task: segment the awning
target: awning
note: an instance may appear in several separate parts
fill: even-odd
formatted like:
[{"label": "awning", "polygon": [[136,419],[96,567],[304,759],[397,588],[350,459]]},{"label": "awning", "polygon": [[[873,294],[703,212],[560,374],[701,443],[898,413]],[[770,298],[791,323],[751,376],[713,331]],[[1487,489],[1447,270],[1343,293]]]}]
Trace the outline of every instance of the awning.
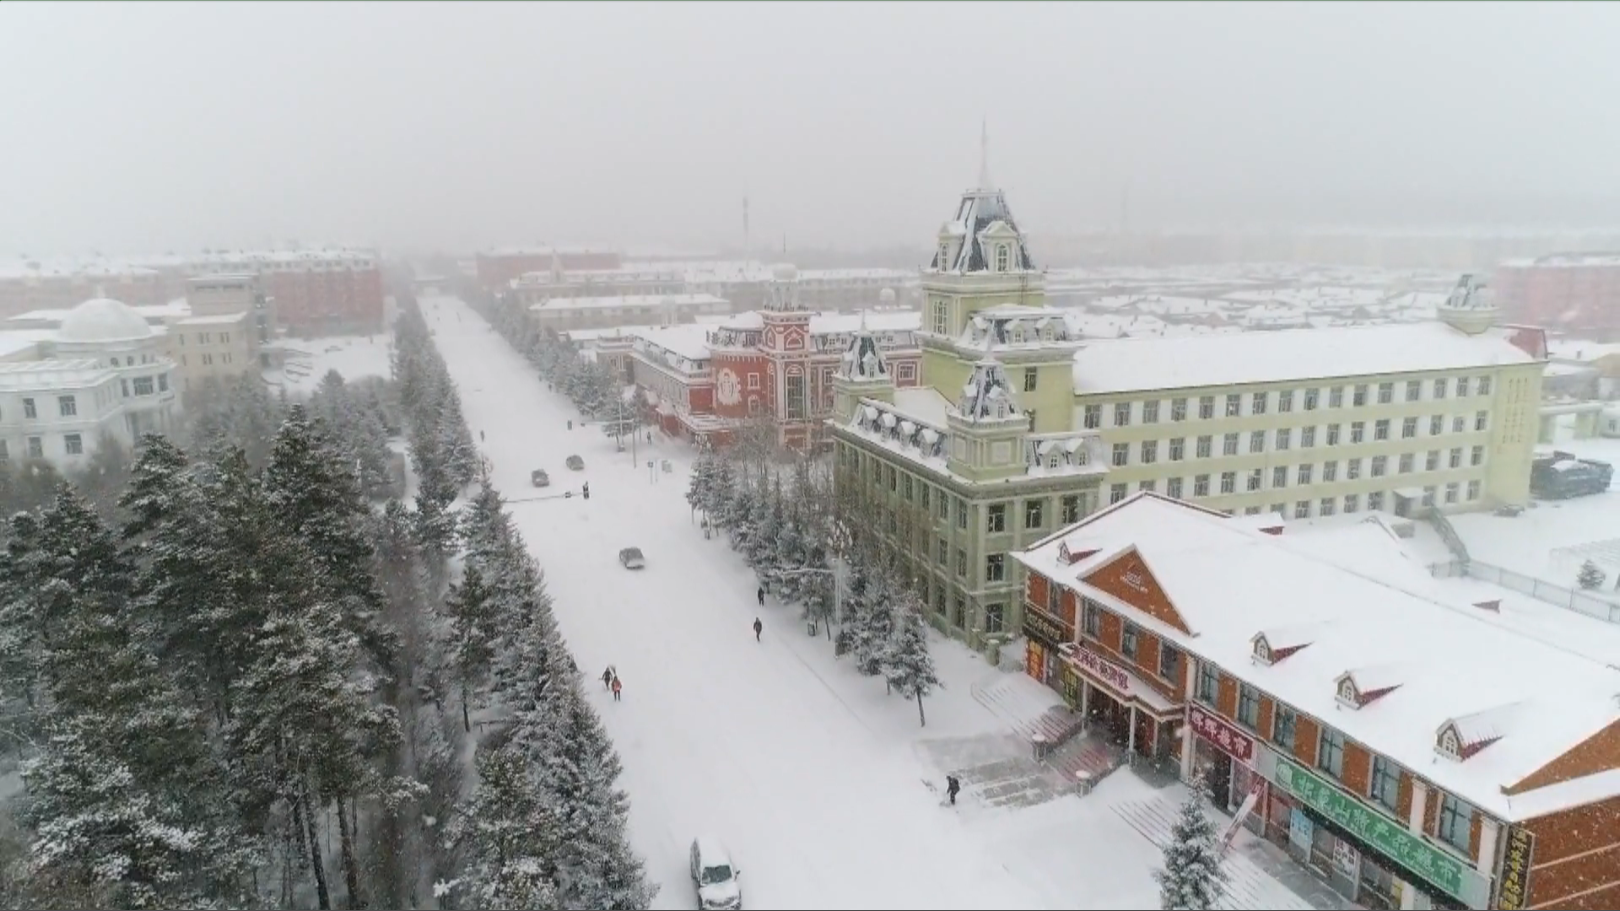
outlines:
[{"label": "awning", "polygon": [[1122,666],[1079,644],[1066,642],[1059,650],[1063,663],[1074,672],[1122,703],[1132,704],[1161,721],[1180,716],[1183,703],[1171,700],[1162,695],[1131,669]]}]

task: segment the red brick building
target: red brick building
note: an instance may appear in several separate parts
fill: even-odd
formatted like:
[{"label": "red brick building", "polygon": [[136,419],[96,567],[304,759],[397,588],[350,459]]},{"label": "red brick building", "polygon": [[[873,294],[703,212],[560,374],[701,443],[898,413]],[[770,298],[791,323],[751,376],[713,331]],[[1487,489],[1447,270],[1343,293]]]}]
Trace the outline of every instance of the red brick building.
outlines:
[{"label": "red brick building", "polygon": [[526,273],[539,272],[593,270],[616,270],[622,266],[620,254],[616,251],[555,247],[509,247],[480,252],[475,255],[476,278],[481,287],[491,290],[504,288],[513,280]]},{"label": "red brick building", "polygon": [[1554,254],[1536,259],[1508,261],[1499,266],[1494,276],[1493,287],[1498,307],[1512,320],[1602,340],[1620,338],[1620,254]]},{"label": "red brick building", "polygon": [[25,260],[0,266],[0,319],[16,316],[32,310],[69,308],[95,297],[111,297],[133,305],[161,305],[184,291],[183,285],[171,288],[160,271],[132,263],[110,260]]},{"label": "red brick building", "polygon": [[214,252],[191,260],[190,268],[192,275],[233,274],[258,274],[272,302],[276,321],[292,335],[306,337],[336,334],[365,334],[381,331],[384,322],[385,290],[379,259],[373,252],[339,248],[306,250]]},{"label": "red brick building", "polygon": [[1613,665],[1620,629],[1594,618],[1531,601],[1471,603],[1409,559],[1380,520],[1293,536],[1260,517],[1232,517],[1152,494],[1137,494],[1051,536],[1017,556],[1027,571],[1023,629],[1029,640],[1027,672],[1063,693],[1090,723],[1140,755],[1175,760],[1185,779],[1201,773],[1235,823],[1273,841],[1364,908],[1612,909],[1620,906],[1620,677]]}]

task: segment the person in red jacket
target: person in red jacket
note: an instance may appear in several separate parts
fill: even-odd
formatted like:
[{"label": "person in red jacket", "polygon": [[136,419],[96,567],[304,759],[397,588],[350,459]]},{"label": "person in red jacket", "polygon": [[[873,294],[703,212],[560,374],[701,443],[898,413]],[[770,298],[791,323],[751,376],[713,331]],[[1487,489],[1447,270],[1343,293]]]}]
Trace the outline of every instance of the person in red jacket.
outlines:
[{"label": "person in red jacket", "polygon": [[614,702],[621,701],[621,697],[622,685],[619,677],[615,674],[612,679],[611,685]]}]

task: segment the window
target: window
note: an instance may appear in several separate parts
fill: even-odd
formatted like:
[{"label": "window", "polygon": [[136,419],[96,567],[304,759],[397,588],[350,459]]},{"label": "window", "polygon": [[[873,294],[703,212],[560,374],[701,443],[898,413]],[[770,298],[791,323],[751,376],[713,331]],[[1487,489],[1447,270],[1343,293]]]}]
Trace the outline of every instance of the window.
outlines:
[{"label": "window", "polygon": [[1112,465],[1117,466],[1124,466],[1128,464],[1129,443],[1114,443],[1112,446]]},{"label": "window", "polygon": [[1209,495],[1209,488],[1210,476],[1207,474],[1200,474],[1195,476],[1194,481],[1194,497],[1205,497]]},{"label": "window", "polygon": [[1009,271],[1010,257],[1008,246],[1004,244],[996,245],[995,252],[996,272],[1005,272]]},{"label": "window", "polygon": [[1199,398],[1199,415],[1200,419],[1209,419],[1213,418],[1215,401],[1213,396],[1206,395]]},{"label": "window", "polygon": [[1339,445],[1341,424],[1327,424],[1326,443],[1327,446],[1335,446]]},{"label": "window", "polygon": [[909,475],[905,475],[902,479],[902,494],[907,501],[913,500],[914,492],[913,478]]},{"label": "window", "polygon": [[944,567],[948,566],[949,558],[949,547],[947,541],[942,538],[937,541],[937,562],[939,566]]},{"label": "window", "polygon": [[1398,801],[1400,774],[1400,768],[1389,760],[1381,756],[1375,756],[1372,765],[1369,786],[1369,795],[1372,800],[1393,813],[1397,808]]},{"label": "window", "polygon": [[1408,417],[1403,420],[1401,438],[1406,439],[1415,438],[1417,434],[1417,417]]},{"label": "window", "polygon": [[1061,521],[1065,524],[1070,524],[1078,521],[1080,517],[1080,501],[1078,495],[1066,495],[1061,498]]},{"label": "window", "polygon": [[1235,492],[1236,472],[1222,472],[1220,476],[1220,494],[1230,494]]},{"label": "window", "polygon": [[1114,426],[1119,427],[1130,426],[1131,404],[1127,403],[1116,403],[1114,407]]},{"label": "window", "polygon": [[1003,603],[997,602],[985,605],[984,632],[989,633],[999,633],[1003,631],[1005,607]]},{"label": "window", "polygon": [[1447,381],[1444,377],[1434,380],[1433,389],[1433,398],[1437,400],[1446,398],[1447,389]]},{"label": "window", "polygon": [[887,486],[890,491],[896,491],[898,486],[897,482],[898,478],[895,468],[889,465],[886,470]]},{"label": "window", "polygon": [[1487,429],[1488,417],[1488,412],[1484,411],[1478,411],[1475,416],[1474,431],[1483,431]]},{"label": "window", "polygon": [[1118,503],[1124,500],[1128,495],[1128,485],[1124,483],[1115,483],[1110,485],[1110,504]]},{"label": "window", "polygon": [[1038,379],[1038,370],[1032,367],[1024,369],[1023,390],[1026,392],[1036,391]]},{"label": "window", "polygon": [[76,398],[74,395],[64,395],[58,396],[59,410],[60,417],[72,417],[77,415]]},{"label": "window", "polygon": [[222,332],[220,335],[220,339],[221,343],[229,343],[230,339],[230,334],[227,332]]},{"label": "window", "polygon": [[1458,502],[1459,494],[1459,482],[1450,482],[1446,484],[1444,492],[1444,502],[1448,504],[1454,504]]},{"label": "window", "polygon": [[1477,390],[1476,395],[1482,396],[1489,395],[1491,390],[1491,377],[1487,375],[1477,377]]},{"label": "window", "polygon": [[1351,422],[1351,436],[1350,443],[1357,444],[1364,442],[1365,422],[1359,421]]},{"label": "window", "polygon": [[1182,461],[1184,457],[1185,443],[1185,438],[1172,438],[1169,442],[1169,461]]},{"label": "window", "polygon": [[1438,836],[1448,844],[1466,853],[1469,849],[1474,808],[1464,801],[1450,794],[1444,794],[1441,801],[1437,830]]},{"label": "window", "polygon": [[1461,447],[1455,447],[1449,450],[1449,467],[1454,469],[1462,466],[1462,457],[1463,451]]},{"label": "window", "polygon": [[957,527],[966,530],[969,526],[969,506],[966,500],[958,499],[956,511],[957,519]]},{"label": "window", "polygon": [[942,491],[938,501],[938,517],[940,521],[947,521],[949,518],[949,510],[950,498]]},{"label": "window", "polygon": [[1440,450],[1432,450],[1426,453],[1426,471],[1435,471],[1439,469]]},{"label": "window", "polygon": [[1273,468],[1272,488],[1282,488],[1287,486],[1289,470],[1288,466],[1277,466]]},{"label": "window", "polygon": [[1264,452],[1265,448],[1265,431],[1254,431],[1250,433],[1249,450],[1250,453],[1257,453]]},{"label": "window", "polygon": [[1294,750],[1297,718],[1293,710],[1280,704],[1275,707],[1273,724],[1272,741],[1285,751],[1290,753]]},{"label": "window", "polygon": [[1298,466],[1296,474],[1296,483],[1303,486],[1312,483],[1313,468],[1313,464],[1302,464]]},{"label": "window", "polygon": [[1336,778],[1342,778],[1345,740],[1343,734],[1333,729],[1324,727],[1321,732],[1317,753],[1317,767]]},{"label": "window", "polygon": [[1181,499],[1183,495],[1183,479],[1179,477],[1167,479],[1167,485],[1166,492],[1169,497],[1176,499]]},{"label": "window", "polygon": [[1354,407],[1361,407],[1367,405],[1368,387],[1366,384],[1358,384],[1353,389],[1352,403]]},{"label": "window", "polygon": [[1121,653],[1124,657],[1135,660],[1138,650],[1138,630],[1134,624],[1126,622],[1123,627],[1121,646]]},{"label": "window", "polygon": [[1285,428],[1276,431],[1275,440],[1275,449],[1281,451],[1290,449],[1292,432],[1291,429]]},{"label": "window", "polygon": [[1255,468],[1250,471],[1247,477],[1246,484],[1246,490],[1252,492],[1260,490],[1262,486],[1263,478],[1263,471],[1259,468]]},{"label": "window", "polygon": [[33,419],[37,418],[37,413],[35,401],[32,397],[23,399],[23,405],[25,418],[29,419]]},{"label": "window", "polygon": [[1142,407],[1142,423],[1147,424],[1157,423],[1159,416],[1159,409],[1160,403],[1157,399],[1143,402]]},{"label": "window", "polygon": [[1346,460],[1346,480],[1354,480],[1359,479],[1362,459],[1358,458]]},{"label": "window", "polygon": [[1335,515],[1337,504],[1335,498],[1331,497],[1322,497],[1318,506],[1318,515],[1325,517]]},{"label": "window", "polygon": [[75,433],[70,433],[64,435],[65,451],[68,455],[78,455],[83,454],[84,450],[81,434]]},{"label": "window", "polygon": [[1353,493],[1345,495],[1343,503],[1343,512],[1346,514],[1353,514],[1359,510],[1359,495]]},{"label": "window", "polygon": [[1236,716],[1238,721],[1251,729],[1257,729],[1260,697],[1258,690],[1247,684],[1240,684]]},{"label": "window", "polygon": [[1367,504],[1368,511],[1378,511],[1383,508],[1384,494],[1381,490],[1368,493]]},{"label": "window", "polygon": [[1004,581],[1005,575],[1005,554],[993,554],[986,557],[985,572],[985,581],[990,583]]},{"label": "window", "polygon": [[1188,400],[1184,398],[1171,399],[1171,420],[1174,422],[1184,421],[1187,416],[1187,410]]},{"label": "window", "polygon": [[1096,639],[1100,634],[1101,609],[1098,605],[1086,598],[1083,607],[1083,634]]},{"label": "window", "polygon": [[1430,417],[1429,432],[1430,436],[1437,435],[1441,435],[1444,431],[1444,415],[1434,415]]},{"label": "window", "polygon": [[1138,491],[1144,491],[1151,492],[1156,490],[1156,480],[1152,479],[1147,480],[1138,481]]},{"label": "window", "polygon": [[1218,696],[1220,674],[1213,664],[1205,662],[1200,662],[1195,694],[1196,699],[1208,705],[1214,706]]},{"label": "window", "polygon": [[1101,427],[1102,421],[1102,407],[1099,405],[1085,405],[1083,415],[1083,423],[1085,428],[1090,429],[1096,429]]},{"label": "window", "polygon": [[1414,453],[1402,453],[1399,458],[1399,464],[1398,471],[1403,474],[1412,472],[1414,468]]},{"label": "window", "polygon": [[1143,464],[1149,464],[1157,462],[1157,441],[1150,440],[1141,442],[1141,460]]},{"label": "window", "polygon": [[1199,458],[1210,458],[1212,450],[1212,436],[1205,435],[1197,438],[1196,449],[1196,456]]},{"label": "window", "polygon": [[[169,384],[168,375],[165,373],[157,375],[158,387],[160,392],[167,392],[169,389]],[[226,355],[227,361],[229,361],[229,355]]]},{"label": "window", "polygon": [[1452,421],[1451,432],[1456,433],[1462,433],[1466,431],[1467,421],[1465,415],[1454,415]]},{"label": "window", "polygon": [[1319,389],[1312,388],[1305,390],[1304,397],[1304,410],[1309,411],[1317,410],[1319,399]]},{"label": "window", "polygon": [[957,556],[957,575],[964,578],[967,574],[967,555],[964,549],[958,548],[956,552]]},{"label": "window", "polygon": [[1408,402],[1415,402],[1420,400],[1421,394],[1421,382],[1416,380],[1406,382],[1405,391],[1405,400]]},{"label": "window", "polygon": [[1235,433],[1228,433],[1223,436],[1223,454],[1229,456],[1233,456],[1238,454],[1239,439],[1239,434]]},{"label": "window", "polygon": [[1387,457],[1381,455],[1372,457],[1370,473],[1372,477],[1381,477],[1385,475],[1387,471]]},{"label": "window", "polygon": [[1175,681],[1179,679],[1182,655],[1179,650],[1167,644],[1161,642],[1159,653],[1159,662],[1158,675],[1166,680]]},{"label": "window", "polygon": [[1310,448],[1314,447],[1316,432],[1316,426],[1307,426],[1300,429],[1300,448]]},{"label": "window", "polygon": [[1241,412],[1241,395],[1237,394],[1228,394],[1225,399],[1225,416],[1230,417],[1240,416]]},{"label": "window", "polygon": [[1381,404],[1387,404],[1393,402],[1393,394],[1394,384],[1390,382],[1379,383],[1377,390],[1377,401]]},{"label": "window", "polygon": [[1322,482],[1333,482],[1337,480],[1337,470],[1338,464],[1336,460],[1331,460],[1323,463]]},{"label": "window", "polygon": [[998,533],[1006,530],[1006,504],[992,504],[987,507],[987,523],[986,528],[989,533]]},{"label": "window", "polygon": [[1381,441],[1388,440],[1390,435],[1390,419],[1382,419],[1375,422],[1374,437],[1375,441]]},{"label": "window", "polygon": [[1040,500],[1030,500],[1025,502],[1024,524],[1027,529],[1035,529],[1043,527],[1044,521],[1043,513],[1044,501]]},{"label": "window", "polygon": [[153,383],[153,379],[147,375],[142,377],[137,377],[133,379],[133,388],[136,396],[141,396],[153,395],[154,390]]},{"label": "window", "polygon": [[[944,299],[936,299],[933,304],[932,312],[931,329],[934,334],[941,335],[948,335],[949,319],[948,302]],[[945,251],[942,247],[941,254],[941,269],[945,269]]]},{"label": "window", "polygon": [[1343,407],[1343,387],[1334,387],[1329,390],[1329,408],[1339,408]]},{"label": "window", "polygon": [[1277,392],[1278,410],[1281,413],[1293,412],[1294,391],[1290,390],[1286,390]]},{"label": "window", "polygon": [[1295,503],[1294,514],[1294,519],[1308,519],[1310,515],[1310,500],[1300,500]]},{"label": "window", "polygon": [[27,438],[27,453],[29,458],[43,458],[43,449],[42,438],[37,436],[32,436]]},{"label": "window", "polygon": [[1475,501],[1480,498],[1481,484],[1479,480],[1470,480],[1467,486],[1467,500],[1471,501]]},{"label": "window", "polygon": [[203,332],[199,336],[199,342],[203,344],[208,344],[210,341],[210,333]]},{"label": "window", "polygon": [[1268,396],[1265,392],[1252,393],[1251,402],[1251,414],[1258,415],[1266,414]]}]

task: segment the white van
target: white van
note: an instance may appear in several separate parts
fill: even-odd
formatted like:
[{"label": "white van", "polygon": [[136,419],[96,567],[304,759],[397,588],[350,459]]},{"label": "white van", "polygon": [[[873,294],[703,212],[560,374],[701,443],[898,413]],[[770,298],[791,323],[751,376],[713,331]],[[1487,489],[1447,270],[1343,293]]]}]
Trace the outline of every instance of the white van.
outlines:
[{"label": "white van", "polygon": [[705,911],[739,911],[742,907],[742,897],[738,878],[741,872],[733,866],[728,850],[718,840],[711,837],[699,837],[693,841],[690,852],[690,869],[701,907]]}]

